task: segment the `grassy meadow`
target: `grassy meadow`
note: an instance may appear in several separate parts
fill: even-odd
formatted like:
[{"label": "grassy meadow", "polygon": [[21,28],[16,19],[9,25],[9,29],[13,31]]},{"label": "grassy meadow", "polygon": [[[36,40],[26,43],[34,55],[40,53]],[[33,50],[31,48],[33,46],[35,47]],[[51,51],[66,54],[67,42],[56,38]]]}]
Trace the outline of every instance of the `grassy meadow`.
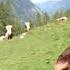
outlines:
[{"label": "grassy meadow", "polygon": [[59,22],[61,23],[57,23],[51,22],[46,25],[40,27],[36,27],[31,30],[31,32],[30,32],[22,39],[19,38],[19,35],[18,37],[14,37],[12,40],[8,40],[0,41],[0,70],[53,70],[53,66],[55,61],[58,57],[62,51],[70,45],[70,21],[68,21],[64,23]]}]

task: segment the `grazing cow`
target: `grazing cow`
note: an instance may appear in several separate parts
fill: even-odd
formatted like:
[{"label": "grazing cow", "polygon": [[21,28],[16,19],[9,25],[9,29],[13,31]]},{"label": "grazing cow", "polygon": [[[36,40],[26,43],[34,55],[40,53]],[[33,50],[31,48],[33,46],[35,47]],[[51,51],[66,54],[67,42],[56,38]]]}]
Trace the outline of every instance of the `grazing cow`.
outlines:
[{"label": "grazing cow", "polygon": [[0,40],[4,40],[5,38],[5,36],[1,36],[0,39]]},{"label": "grazing cow", "polygon": [[54,66],[54,70],[70,70],[70,47],[68,47],[58,58]]},{"label": "grazing cow", "polygon": [[61,17],[55,20],[59,21],[67,21],[67,17]]},{"label": "grazing cow", "polygon": [[9,39],[12,38],[12,25],[7,25],[6,28],[7,32],[5,34],[5,38]]},{"label": "grazing cow", "polygon": [[20,36],[20,40],[21,38],[22,40],[27,33],[26,31],[24,34],[23,32]]},{"label": "grazing cow", "polygon": [[31,30],[30,29],[30,24],[31,23],[27,22],[25,24],[27,31]]}]

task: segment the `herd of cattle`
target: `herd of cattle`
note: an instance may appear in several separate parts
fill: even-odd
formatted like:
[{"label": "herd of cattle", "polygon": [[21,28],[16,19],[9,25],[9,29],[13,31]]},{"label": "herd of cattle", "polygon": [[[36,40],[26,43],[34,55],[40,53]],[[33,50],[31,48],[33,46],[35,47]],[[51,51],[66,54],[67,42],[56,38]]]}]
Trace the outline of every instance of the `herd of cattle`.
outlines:
[{"label": "herd of cattle", "polygon": [[[13,26],[12,25],[8,25],[4,28],[6,28],[6,32],[5,35],[1,36],[0,35],[0,40],[4,40],[7,39],[7,40],[12,38],[12,32],[13,34],[12,30]],[[29,32],[30,28],[30,24],[31,23],[27,22],[25,24],[27,31],[24,33],[20,34],[20,36],[19,36],[21,39],[25,37],[24,36],[28,33],[26,32]]]},{"label": "herd of cattle", "polygon": [[[12,37],[12,30],[13,26],[11,25],[7,25],[6,27],[6,31],[5,35],[1,36],[0,39],[1,40],[7,39],[11,39]],[[30,24],[31,23],[27,22],[25,24],[27,31],[24,33],[20,34],[20,37],[21,39],[24,38],[24,37],[30,29]],[[67,21],[67,17],[61,17],[55,20],[59,21]]]}]

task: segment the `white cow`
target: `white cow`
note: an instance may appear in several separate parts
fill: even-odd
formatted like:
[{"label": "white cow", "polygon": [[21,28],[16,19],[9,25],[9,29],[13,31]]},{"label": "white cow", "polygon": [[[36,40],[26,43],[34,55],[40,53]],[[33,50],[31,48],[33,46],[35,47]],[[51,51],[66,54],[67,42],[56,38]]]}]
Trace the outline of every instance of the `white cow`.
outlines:
[{"label": "white cow", "polygon": [[11,37],[12,32],[11,28],[12,30],[12,25],[7,25],[6,27],[7,33],[6,31],[5,36],[1,36],[0,39],[1,40],[8,39],[9,37],[10,35]]},{"label": "white cow", "polygon": [[5,36],[1,36],[0,39],[0,40],[4,40],[5,38]]},{"label": "white cow", "polygon": [[7,25],[6,28],[7,32],[5,34],[5,38],[7,38],[7,40],[12,33],[12,25]]},{"label": "white cow", "polygon": [[25,25],[27,29],[28,32],[30,29],[30,23],[28,22],[26,22]]},{"label": "white cow", "polygon": [[67,21],[67,17],[61,17],[55,20],[59,21]]},{"label": "white cow", "polygon": [[24,37],[27,33],[27,32],[20,34],[20,39],[23,39]]}]

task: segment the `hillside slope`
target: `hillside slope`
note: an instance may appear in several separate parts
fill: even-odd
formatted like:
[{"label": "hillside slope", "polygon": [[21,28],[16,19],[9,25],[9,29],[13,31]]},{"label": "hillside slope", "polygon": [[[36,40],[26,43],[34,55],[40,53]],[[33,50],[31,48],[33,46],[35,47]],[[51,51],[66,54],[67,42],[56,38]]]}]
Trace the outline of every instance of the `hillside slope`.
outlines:
[{"label": "hillside slope", "polygon": [[66,23],[61,25],[61,24],[54,23],[48,24],[44,26],[35,28],[29,33],[24,37],[26,38],[21,39],[18,37],[11,39],[13,40],[5,41],[0,41],[0,69],[3,70],[53,70],[53,65],[55,60],[58,56],[70,43],[70,24],[68,23],[70,23],[68,20]]}]

